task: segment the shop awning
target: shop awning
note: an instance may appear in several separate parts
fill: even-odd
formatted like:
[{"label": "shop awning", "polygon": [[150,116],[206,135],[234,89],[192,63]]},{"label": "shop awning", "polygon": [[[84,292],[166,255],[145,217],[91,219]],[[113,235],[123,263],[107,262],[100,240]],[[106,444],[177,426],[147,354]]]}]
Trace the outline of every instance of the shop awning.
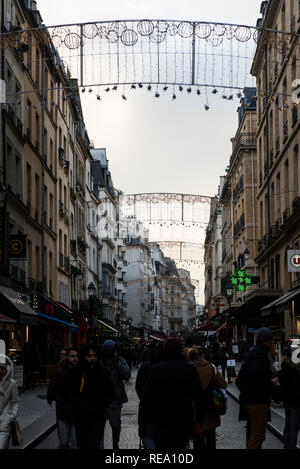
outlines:
[{"label": "shop awning", "polygon": [[49,317],[61,322],[62,324],[65,323],[69,325],[73,323],[73,314],[71,310],[66,306],[60,303],[41,294],[38,294],[38,311],[40,316],[44,315],[47,319]]},{"label": "shop awning", "polygon": [[219,331],[227,326],[227,322],[225,322],[225,323],[221,325],[221,326],[216,329],[216,332],[220,332]]},{"label": "shop awning", "polygon": [[119,333],[119,331],[115,329],[114,328],[103,321],[98,319],[97,321],[103,325],[104,326],[108,328],[109,329],[113,330],[114,332]]},{"label": "shop awning", "polygon": [[3,314],[0,313],[0,324],[1,322],[6,323],[16,323],[17,321],[13,319],[8,317]]},{"label": "shop awning", "polygon": [[0,293],[7,303],[8,307],[6,312],[10,315],[9,308],[12,310],[13,319],[17,320],[18,319],[21,324],[38,325],[38,313],[34,309],[30,307],[26,301],[27,295],[22,294],[10,288],[0,285]]},{"label": "shop awning", "polygon": [[61,325],[69,327],[70,332],[77,332],[78,330],[78,326],[74,323],[70,323],[59,319],[55,317],[49,316],[42,313],[39,313],[39,316],[48,320],[53,321],[51,322],[56,322]]},{"label": "shop awning", "polygon": [[297,289],[289,292],[283,295],[262,308],[261,309],[262,314],[270,314],[271,310],[273,309],[277,312],[284,310],[290,301],[298,295],[300,294],[300,288]]},{"label": "shop awning", "polygon": [[149,337],[156,340],[161,341],[162,341],[163,343],[164,339],[151,335],[149,335]]}]

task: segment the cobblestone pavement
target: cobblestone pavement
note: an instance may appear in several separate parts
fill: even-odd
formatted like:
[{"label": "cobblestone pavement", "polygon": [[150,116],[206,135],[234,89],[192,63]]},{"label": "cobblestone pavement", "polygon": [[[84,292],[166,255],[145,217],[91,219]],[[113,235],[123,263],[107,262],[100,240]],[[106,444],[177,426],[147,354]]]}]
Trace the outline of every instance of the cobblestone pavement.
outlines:
[{"label": "cobblestone pavement", "polygon": [[[138,404],[138,398],[135,392],[135,382],[137,370],[133,370],[131,379],[125,384],[128,397],[128,403],[124,404],[122,412],[122,427],[120,441],[120,449],[139,449],[139,442],[137,422]],[[238,422],[239,405],[229,397],[228,409],[226,415],[222,417],[222,425],[217,430],[217,449],[245,449],[245,439],[246,437],[245,422]],[[282,449],[282,443],[271,433],[267,432],[267,436],[263,446],[264,449]],[[57,448],[58,443],[56,430],[40,444],[37,449],[47,448],[52,449]],[[105,449],[112,449],[111,427],[107,421],[105,432]]]}]

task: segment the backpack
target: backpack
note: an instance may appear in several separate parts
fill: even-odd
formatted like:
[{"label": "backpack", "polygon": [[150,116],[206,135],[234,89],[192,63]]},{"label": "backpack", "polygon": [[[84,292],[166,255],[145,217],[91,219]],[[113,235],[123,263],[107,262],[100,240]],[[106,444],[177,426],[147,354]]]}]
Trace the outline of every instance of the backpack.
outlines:
[{"label": "backpack", "polygon": [[212,370],[212,378],[207,390],[208,396],[208,402],[207,413],[209,413],[221,416],[226,414],[228,403],[228,399],[227,394],[225,390],[217,386],[215,380],[215,370],[214,366],[211,366]]}]

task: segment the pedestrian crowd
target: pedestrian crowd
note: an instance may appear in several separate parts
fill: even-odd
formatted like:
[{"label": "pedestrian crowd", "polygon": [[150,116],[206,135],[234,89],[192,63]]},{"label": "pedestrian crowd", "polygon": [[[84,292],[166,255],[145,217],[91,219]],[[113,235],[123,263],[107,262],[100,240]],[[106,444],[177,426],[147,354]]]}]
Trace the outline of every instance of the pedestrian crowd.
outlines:
[{"label": "pedestrian crowd", "polygon": [[[119,449],[122,407],[128,400],[124,383],[130,380],[132,367],[138,368],[135,389],[139,400],[138,417],[139,448],[156,450],[185,449],[192,443],[194,450],[216,449],[216,430],[221,424],[221,418],[226,413],[227,401],[226,386],[236,377],[236,385],[240,393],[240,406],[239,419],[246,422],[246,449],[260,449],[265,439],[267,424],[271,419],[270,409],[271,399],[283,402],[285,410],[284,449],[295,449],[300,428],[300,367],[292,361],[290,348],[286,347],[279,373],[273,368],[271,351],[273,340],[272,332],[265,327],[257,331],[255,346],[251,347],[245,339],[241,345],[240,354],[243,363],[237,377],[234,368],[229,364],[234,355],[229,344],[215,339],[211,347],[195,344],[192,337],[187,337],[185,342],[175,337],[170,337],[165,340],[120,344],[111,339],[105,340],[101,346],[83,345],[79,351],[75,347],[61,348],[59,362],[54,366],[47,392],[48,405],[55,403],[59,449],[103,449],[106,422],[111,426],[113,449]],[[18,389],[13,377],[13,362],[3,354],[0,358],[0,449],[8,448],[16,420],[19,406]]]}]

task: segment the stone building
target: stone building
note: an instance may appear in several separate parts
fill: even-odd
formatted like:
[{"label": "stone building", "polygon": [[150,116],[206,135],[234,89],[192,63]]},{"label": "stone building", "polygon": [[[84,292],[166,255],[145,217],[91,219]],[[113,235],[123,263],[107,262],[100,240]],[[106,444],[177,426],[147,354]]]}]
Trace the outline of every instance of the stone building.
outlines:
[{"label": "stone building", "polygon": [[[299,32],[300,3],[292,0],[277,1],[272,0],[263,2],[261,8],[262,18],[257,21],[265,27],[289,33],[289,35],[276,34],[277,41],[268,41],[268,47],[262,45],[271,37],[265,33],[265,41],[259,41],[251,72],[257,79],[257,109],[258,127],[257,132],[258,188],[257,192],[258,236],[257,256],[255,260],[258,266],[261,286],[270,290],[274,295],[274,300],[278,297],[278,302],[271,302],[261,310],[262,316],[266,322],[271,322],[279,338],[286,339],[291,335],[300,334],[300,272],[289,272],[288,267],[288,250],[300,251],[300,162],[299,158],[300,130],[299,108],[290,96],[293,86],[293,81],[297,78],[298,54],[298,40],[293,34]],[[290,292],[290,295],[282,296]]]}]

